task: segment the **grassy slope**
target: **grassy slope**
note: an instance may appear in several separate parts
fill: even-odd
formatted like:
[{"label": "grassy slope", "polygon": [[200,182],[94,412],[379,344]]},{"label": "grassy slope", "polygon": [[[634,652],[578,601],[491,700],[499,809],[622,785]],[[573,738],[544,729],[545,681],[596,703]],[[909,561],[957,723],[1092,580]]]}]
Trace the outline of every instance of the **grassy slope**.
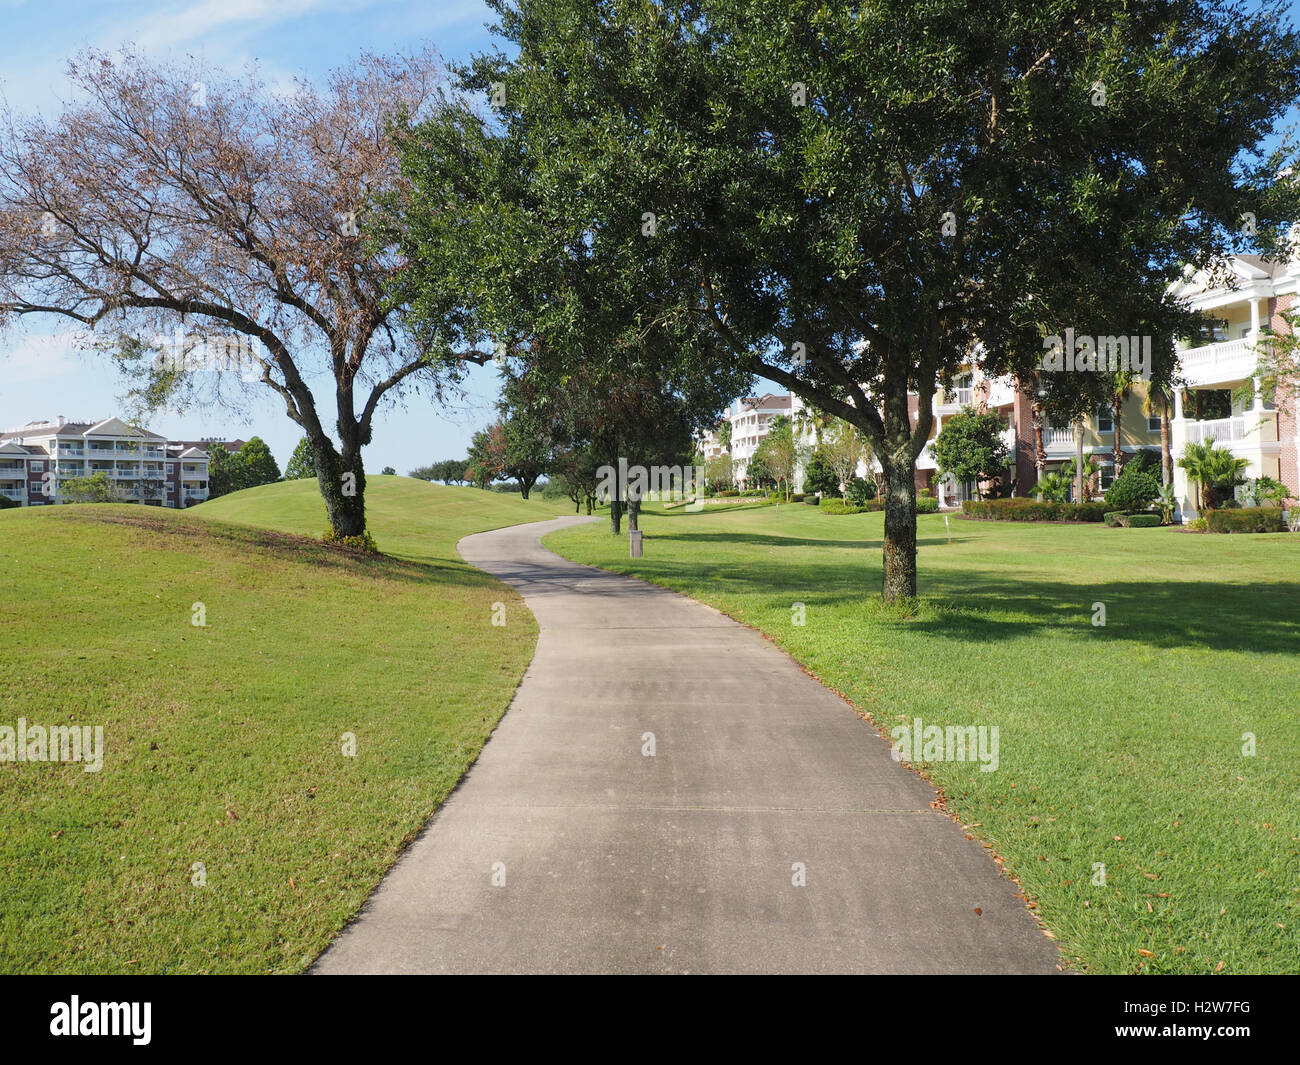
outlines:
[{"label": "grassy slope", "polygon": [[[980,773],[977,763],[935,762],[925,769],[947,795],[950,810],[1005,859],[1076,966],[1104,972],[1294,972],[1300,969],[1300,654],[1300,536],[1197,536],[1175,531],[952,521],[949,544],[941,515],[919,519],[921,612],[909,621],[879,607],[881,514],[831,517],[803,504],[645,517],[646,558],[629,561],[625,542],[592,525],[552,534],[546,544],[571,558],[649,579],[703,600],[771,635],[778,644],[885,727],[920,716],[926,723],[999,725],[1001,767]],[[1257,735],[1258,756],[1242,757],[1245,732]],[[1108,608],[1105,628],[1091,624],[1096,601]],[[795,602],[806,603],[806,626],[791,624]],[[1105,863],[1107,886],[1093,886],[1094,863]]]},{"label": "grassy slope", "polygon": [[[371,479],[369,517],[379,545],[402,559],[365,560],[234,521],[316,536],[326,524],[314,481],[268,486],[179,513],[119,505],[0,511],[0,629],[6,661],[1,722],[103,724],[107,757],[100,773],[58,764],[0,764],[0,972],[256,972],[301,970],[358,908],[387,868],[460,778],[504,710],[532,654],[537,629],[517,595],[457,559],[454,543],[468,532],[553,516],[551,504],[394,478]],[[491,604],[506,602],[508,626],[490,626]],[[342,757],[342,733],[357,735],[357,758]],[[206,604],[206,627],[190,625],[195,601]],[[205,863],[207,886],[191,884],[193,863]]]}]

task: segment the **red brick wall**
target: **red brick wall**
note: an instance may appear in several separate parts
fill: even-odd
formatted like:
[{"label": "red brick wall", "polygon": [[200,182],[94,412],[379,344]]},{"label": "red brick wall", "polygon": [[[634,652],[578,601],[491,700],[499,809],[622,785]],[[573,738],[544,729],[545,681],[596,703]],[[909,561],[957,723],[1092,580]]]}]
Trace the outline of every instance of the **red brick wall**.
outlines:
[{"label": "red brick wall", "polygon": [[1015,493],[1019,496],[1028,496],[1036,484],[1037,478],[1036,455],[1031,404],[1030,398],[1023,392],[1018,390],[1015,398],[1014,411],[1016,430],[1016,443],[1015,464],[1017,484]]}]

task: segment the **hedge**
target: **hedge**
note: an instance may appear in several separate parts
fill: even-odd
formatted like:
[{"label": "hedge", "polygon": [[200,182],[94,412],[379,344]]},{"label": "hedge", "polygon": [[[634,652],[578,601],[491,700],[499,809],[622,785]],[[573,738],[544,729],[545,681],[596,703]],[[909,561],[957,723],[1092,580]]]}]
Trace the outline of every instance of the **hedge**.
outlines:
[{"label": "hedge", "polygon": [[[821,504],[821,509],[824,513],[837,514],[853,514],[871,512],[879,512],[885,510],[885,502],[880,499],[873,499],[861,505],[855,505],[833,497],[826,497]],[[938,511],[938,501],[933,499],[918,498],[916,502],[916,514],[934,513]]]},{"label": "hedge", "polygon": [[1161,515],[1152,513],[1140,513],[1127,516],[1123,519],[1123,523],[1126,527],[1133,528],[1143,528],[1158,527],[1162,524]]},{"label": "hedge", "polygon": [[1285,532],[1286,528],[1282,518],[1282,509],[1277,507],[1244,507],[1237,509],[1211,509],[1206,511],[1207,527],[1210,532],[1230,533]]},{"label": "hedge", "polygon": [[807,505],[817,506],[821,504],[822,500],[821,498],[815,495],[808,495],[804,497],[803,502]]},{"label": "hedge", "polygon": [[1108,505],[1101,501],[1081,504],[1044,502],[1022,497],[982,500],[968,500],[963,502],[962,507],[964,517],[985,520],[1036,521],[1059,522],[1103,522]]}]

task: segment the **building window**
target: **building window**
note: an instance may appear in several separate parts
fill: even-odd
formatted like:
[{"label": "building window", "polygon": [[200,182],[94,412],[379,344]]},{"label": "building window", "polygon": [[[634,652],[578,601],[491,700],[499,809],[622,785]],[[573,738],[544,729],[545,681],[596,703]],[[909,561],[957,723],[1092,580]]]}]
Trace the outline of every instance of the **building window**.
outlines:
[{"label": "building window", "polygon": [[1226,320],[1215,319],[1198,327],[1197,338],[1198,343],[1202,345],[1226,341],[1229,337],[1228,324]]},{"label": "building window", "polygon": [[44,465],[43,461],[31,461],[31,472],[39,472],[43,471]]},{"label": "building window", "polygon": [[1098,476],[1100,488],[1103,492],[1111,486],[1115,480],[1115,468],[1113,462],[1109,463],[1104,463],[1100,466]]},{"label": "building window", "polygon": [[1098,407],[1097,414],[1097,424],[1099,433],[1106,433],[1114,431],[1113,413],[1110,404],[1103,404]]},{"label": "building window", "polygon": [[1148,431],[1153,432],[1160,432],[1162,427],[1162,419],[1160,414],[1152,414],[1148,416]]}]

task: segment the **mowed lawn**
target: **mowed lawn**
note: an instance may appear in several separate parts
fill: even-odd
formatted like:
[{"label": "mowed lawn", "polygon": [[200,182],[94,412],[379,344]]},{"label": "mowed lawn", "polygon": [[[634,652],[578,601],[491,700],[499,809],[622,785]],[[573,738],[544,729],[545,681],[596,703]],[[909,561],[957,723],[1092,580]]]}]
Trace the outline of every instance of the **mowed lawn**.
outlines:
[{"label": "mowed lawn", "polygon": [[[554,516],[552,504],[389,477],[369,481],[370,524],[380,546],[400,558],[366,560],[313,542],[327,524],[314,480],[267,486],[181,512],[102,505],[0,511],[0,646],[5,656],[1,723],[102,725],[106,752],[100,773],[58,763],[0,764],[0,972],[295,972],[307,967],[361,904],[471,763],[507,705],[534,649],[536,624],[512,590],[459,561],[455,541],[470,532]],[[495,602],[506,604],[506,626],[490,625]],[[344,733],[355,735],[355,757],[344,756]],[[192,625],[195,603],[203,603],[206,625]]]},{"label": "mowed lawn", "polygon": [[[649,512],[644,518],[645,558],[629,560],[626,535],[614,540],[606,523],[552,533],[545,544],[575,560],[639,576],[700,599],[761,630],[885,730],[902,723],[999,726],[1000,768],[982,773],[978,762],[934,761],[920,767],[946,795],[947,807],[1018,879],[1072,966],[1097,973],[1300,972],[1300,535],[1195,535],[1177,530],[977,522],[931,515],[919,519],[920,610],[910,620],[880,606],[882,514],[833,516],[793,503],[777,507],[708,508],[703,514]],[[1093,625],[1098,602],[1105,605],[1105,627]],[[1243,755],[1246,733],[1254,736],[1256,755]],[[804,603],[805,625],[796,625],[795,603]]]}]

